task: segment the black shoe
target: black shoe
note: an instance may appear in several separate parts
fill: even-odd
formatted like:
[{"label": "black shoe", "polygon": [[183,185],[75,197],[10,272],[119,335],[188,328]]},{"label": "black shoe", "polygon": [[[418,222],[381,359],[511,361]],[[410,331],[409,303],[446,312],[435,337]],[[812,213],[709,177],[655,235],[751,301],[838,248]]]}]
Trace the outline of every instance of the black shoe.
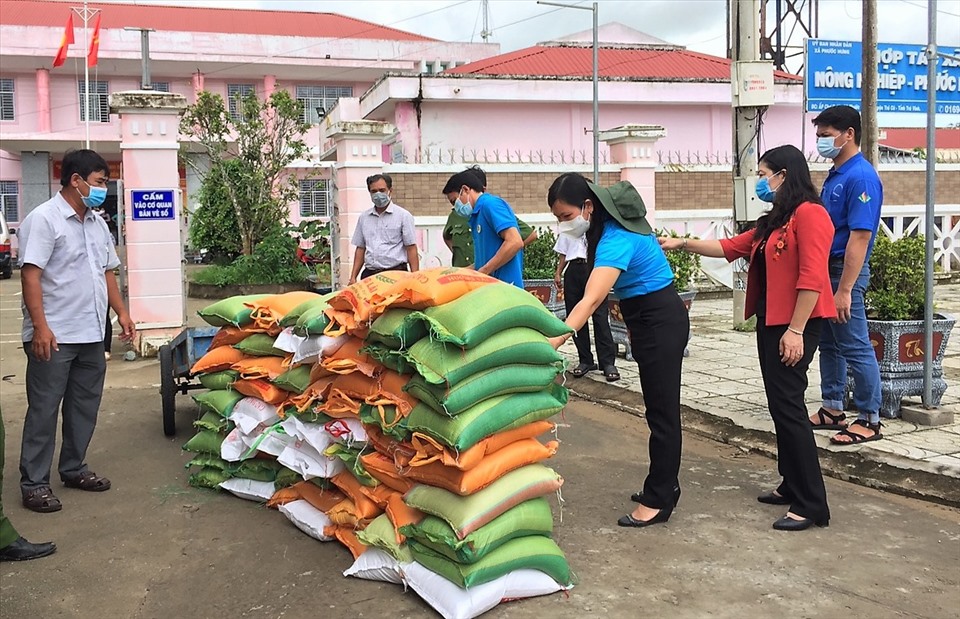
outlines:
[{"label": "black shoe", "polygon": [[791,500],[781,495],[777,494],[773,491],[759,495],[756,500],[761,503],[773,505],[787,505],[791,503]]},{"label": "black shoe", "polygon": [[648,520],[640,520],[633,518],[630,513],[618,519],[617,524],[622,527],[633,527],[640,528],[660,523],[666,523],[669,519],[672,513],[672,508],[659,509],[657,514]]},{"label": "black shoe", "polygon": [[23,561],[35,559],[47,556],[53,554],[56,550],[55,544],[51,542],[43,543],[32,543],[28,541],[23,537],[19,537],[16,541],[0,550],[0,562],[11,561]]},{"label": "black shoe", "polygon": [[[678,504],[681,493],[681,490],[679,486],[675,486],[673,493],[673,502],[674,508]],[[635,493],[630,497],[633,502],[638,503],[643,503],[643,495],[642,491],[640,491]]]},{"label": "black shoe", "polygon": [[789,517],[785,515],[773,523],[773,529],[783,531],[801,531],[809,528],[814,524],[818,527],[825,527],[829,526],[829,519],[825,519],[817,521],[811,518],[805,518],[798,520]]}]

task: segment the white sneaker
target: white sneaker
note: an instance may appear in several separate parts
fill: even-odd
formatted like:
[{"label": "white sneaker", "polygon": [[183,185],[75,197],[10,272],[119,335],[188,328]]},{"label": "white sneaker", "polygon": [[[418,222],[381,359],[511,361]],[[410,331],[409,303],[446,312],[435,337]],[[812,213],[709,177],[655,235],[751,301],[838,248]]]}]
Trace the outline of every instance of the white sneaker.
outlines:
[{"label": "white sneaker", "polygon": [[105,360],[109,361],[111,358],[111,353],[105,351],[104,356],[105,356]]}]

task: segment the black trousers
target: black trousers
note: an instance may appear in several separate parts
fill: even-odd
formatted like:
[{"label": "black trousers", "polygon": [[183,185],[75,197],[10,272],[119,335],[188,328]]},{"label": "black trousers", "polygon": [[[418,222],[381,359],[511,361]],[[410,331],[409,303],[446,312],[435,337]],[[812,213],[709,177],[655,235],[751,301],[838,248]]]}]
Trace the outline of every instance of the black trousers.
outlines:
[{"label": "black trousers", "polygon": [[361,279],[387,271],[409,271],[409,263],[401,263],[401,264],[384,269],[377,269],[366,267],[365,266],[361,272],[360,277]]},{"label": "black trousers", "polygon": [[666,288],[657,292],[621,300],[620,308],[629,333],[633,354],[638,364],[645,407],[645,416],[650,430],[649,449],[650,468],[643,485],[643,505],[652,508],[673,508],[674,487],[679,487],[678,477],[680,466],[682,440],[680,416],[680,394],[682,361],[689,330],[688,312],[672,284]]},{"label": "black trousers", "polygon": [[[605,300],[592,315],[592,319],[597,351],[597,358],[602,369],[615,366],[617,349],[613,339],[609,322],[608,302]],[[586,261],[577,261],[568,262],[563,276],[564,296],[566,310],[568,315],[584,296],[586,284],[590,274],[590,269]],[[591,349],[589,326],[585,323],[583,327],[574,335],[574,340],[578,353],[579,363],[592,364],[594,359]]]},{"label": "black trousers", "polygon": [[757,342],[759,359],[769,410],[775,426],[778,451],[778,469],[783,481],[776,491],[791,501],[790,511],[800,516],[817,520],[829,519],[829,510],[813,432],[805,402],[805,392],[808,385],[807,371],[819,343],[823,319],[809,319],[804,332],[804,353],[800,362],[792,367],[783,364],[779,350],[779,343],[786,330],[786,325],[766,326],[758,319]]},{"label": "black trousers", "polygon": [[110,310],[108,307],[106,314],[104,343],[104,349],[106,353],[110,353],[112,348],[112,342],[113,334],[112,323],[110,315]]}]

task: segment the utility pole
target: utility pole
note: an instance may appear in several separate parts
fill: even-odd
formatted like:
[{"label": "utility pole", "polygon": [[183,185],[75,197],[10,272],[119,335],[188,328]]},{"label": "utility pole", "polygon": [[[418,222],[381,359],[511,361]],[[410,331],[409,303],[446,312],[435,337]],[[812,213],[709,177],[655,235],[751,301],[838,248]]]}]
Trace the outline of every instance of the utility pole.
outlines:
[{"label": "utility pole", "polygon": [[485,44],[493,34],[490,29],[489,18],[490,17],[489,10],[489,0],[482,0],[483,27],[480,34]]},{"label": "utility pole", "polygon": [[879,154],[878,142],[879,130],[877,123],[877,91],[878,87],[877,54],[877,0],[862,0],[862,65],[861,118],[862,129],[861,150],[864,156],[875,168],[878,164]]},{"label": "utility pole", "polygon": [[155,31],[149,28],[129,27],[125,27],[124,31],[133,31],[140,32],[141,36],[141,90],[152,90],[152,85],[150,61],[149,33]]}]

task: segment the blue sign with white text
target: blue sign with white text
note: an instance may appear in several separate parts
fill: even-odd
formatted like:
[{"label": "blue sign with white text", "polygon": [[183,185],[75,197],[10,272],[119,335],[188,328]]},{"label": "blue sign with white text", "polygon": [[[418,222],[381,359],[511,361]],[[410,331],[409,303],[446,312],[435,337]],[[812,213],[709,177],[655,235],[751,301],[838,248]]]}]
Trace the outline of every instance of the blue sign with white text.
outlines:
[{"label": "blue sign with white text", "polygon": [[[860,110],[862,77],[862,44],[858,42],[809,39],[806,45],[805,77],[806,111],[815,112],[834,105],[849,105]],[[927,113],[928,84],[926,46],[917,44],[881,44],[877,48],[878,73],[877,112]],[[937,61],[936,94],[936,114],[960,114],[960,60],[939,57]],[[940,47],[939,51],[952,56],[960,56],[960,48]]]},{"label": "blue sign with white text", "polygon": [[171,220],[176,219],[175,190],[167,189],[163,190],[131,190],[131,213],[133,221],[156,220]]}]

